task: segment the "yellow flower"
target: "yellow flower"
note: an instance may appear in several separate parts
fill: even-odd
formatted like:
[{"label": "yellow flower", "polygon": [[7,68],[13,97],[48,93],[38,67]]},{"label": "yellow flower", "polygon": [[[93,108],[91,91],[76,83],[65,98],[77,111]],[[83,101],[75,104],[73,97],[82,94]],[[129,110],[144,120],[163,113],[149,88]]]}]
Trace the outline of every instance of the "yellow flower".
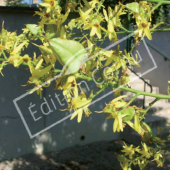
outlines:
[{"label": "yellow flower", "polygon": [[93,0],[89,2],[85,0],[82,1],[86,4],[85,5],[88,9],[92,7],[94,8],[96,4],[97,4],[101,3],[97,0]]},{"label": "yellow flower", "polygon": [[101,28],[100,24],[102,20],[102,17],[98,15],[97,16],[96,18],[92,20],[92,25],[91,29],[90,36],[94,36],[96,34],[100,40],[101,38]]},{"label": "yellow flower", "polygon": [[160,152],[157,152],[154,157],[154,159],[157,163],[158,167],[163,167],[164,161],[165,163],[165,158],[163,156]]},{"label": "yellow flower", "polygon": [[43,3],[40,3],[40,6],[46,7],[49,8],[47,7],[52,7],[58,4],[57,1],[53,0],[43,0]]},{"label": "yellow flower", "polygon": [[71,75],[67,76],[64,76],[57,79],[56,80],[56,85],[55,89],[58,89],[63,90],[63,95],[66,96],[68,102],[70,102],[72,98],[77,98],[78,94],[78,89],[75,76]]},{"label": "yellow flower", "polygon": [[129,166],[130,160],[129,160],[123,155],[118,155],[118,157],[117,157],[120,163],[122,169],[125,170],[131,170],[131,168]]},{"label": "yellow flower", "polygon": [[30,63],[28,63],[28,65],[30,69],[30,71],[32,75],[33,76],[28,79],[32,82],[36,82],[37,80],[45,75],[48,75],[52,67],[51,65],[48,66],[42,69],[42,67],[41,67],[44,60],[42,58],[37,64],[35,68],[30,61]]},{"label": "yellow flower", "polygon": [[130,169],[129,168],[129,161],[124,161],[126,162],[121,162],[120,164],[123,170],[132,170]]},{"label": "yellow flower", "polygon": [[117,35],[115,31],[115,29],[116,27],[121,25],[119,17],[121,17],[119,16],[126,13],[122,12],[122,8],[120,9],[119,10],[119,6],[116,5],[114,11],[110,8],[112,7],[108,7],[108,16],[106,11],[107,10],[103,9],[103,14],[104,12],[105,19],[108,23],[108,32],[109,38],[110,40],[114,39],[114,41],[117,41]]},{"label": "yellow flower", "polygon": [[76,0],[67,0],[66,3],[66,10],[69,9],[71,9],[71,11],[76,11],[76,7],[77,5]]},{"label": "yellow flower", "polygon": [[32,80],[35,78],[40,78],[47,74],[48,74],[52,67],[51,65],[48,66],[42,69],[41,67],[44,60],[42,58],[37,64],[35,68],[32,64],[29,64],[31,75],[32,73],[32,77],[29,79]]},{"label": "yellow flower", "polygon": [[[94,8],[96,7],[96,4],[100,4],[99,0],[93,0],[89,2],[90,6]],[[102,4],[102,6],[103,6],[103,5]]]},{"label": "yellow flower", "polygon": [[14,65],[14,67],[19,67],[22,63],[26,62],[24,63],[30,63],[31,59],[28,55],[26,55],[22,57],[21,56],[16,54],[17,55],[13,55],[9,57],[7,62],[8,62]]},{"label": "yellow flower", "polygon": [[103,11],[105,18],[105,19],[108,23],[108,27],[107,25],[109,38],[111,41],[114,37],[116,41],[117,39],[117,35],[115,31],[115,28],[113,27],[115,27],[113,19],[111,19],[113,16],[112,10],[109,6],[108,9],[108,16],[106,11],[104,8]]},{"label": "yellow flower", "polygon": [[125,153],[125,156],[129,156],[130,159],[133,159],[133,154],[134,156],[135,152],[139,152],[140,151],[139,146],[135,148],[133,148],[133,144],[129,146],[125,145],[127,144],[125,142],[123,147],[124,149],[120,151]]},{"label": "yellow flower", "polygon": [[150,154],[150,148],[148,147],[147,146],[144,142],[143,144],[142,142],[143,150],[137,152],[140,153],[142,158],[145,157],[143,158],[147,157],[145,158],[150,158],[152,154],[151,152]]},{"label": "yellow flower", "polygon": [[70,12],[69,8],[65,14],[61,14],[57,15],[57,18],[55,19],[51,19],[44,22],[41,21],[41,24],[54,24],[58,27],[62,25],[67,19],[68,16]]},{"label": "yellow flower", "polygon": [[120,151],[125,152],[125,156],[129,155],[134,154],[133,145],[133,144],[128,147],[126,144],[123,146],[124,149]]},{"label": "yellow flower", "polygon": [[140,170],[143,170],[146,166],[148,164],[148,160],[144,159],[140,160],[139,158],[137,161],[138,163],[138,167],[139,165]]},{"label": "yellow flower", "polygon": [[152,36],[150,30],[150,22],[144,21],[144,20],[140,22],[137,22],[138,30],[135,31],[136,34],[139,34],[139,37],[146,36],[147,36],[149,40],[152,40]]},{"label": "yellow flower", "polygon": [[22,53],[21,52],[22,49],[23,51],[24,46],[28,46],[28,42],[26,39],[25,41],[18,45],[18,42],[15,43],[13,50],[10,54],[12,56],[18,54]]},{"label": "yellow flower", "polygon": [[120,96],[114,99],[108,104],[106,106],[103,110],[98,112],[99,113],[108,113],[111,115],[107,116],[106,120],[107,119],[112,119],[112,118],[114,119],[113,128],[113,132],[117,132],[115,131],[119,132],[122,131],[123,133],[123,129],[125,125],[123,122],[123,118],[129,115],[125,113],[126,114],[122,114],[122,112],[118,111],[119,109],[120,108],[126,105],[126,102],[121,99],[127,96],[124,95],[124,96]]},{"label": "yellow flower", "polygon": [[63,95],[65,95],[66,96],[68,101],[72,100],[71,99],[71,95],[72,93],[73,97],[77,97],[78,95],[78,90],[76,81],[75,76],[69,76],[67,79],[66,83],[64,84],[62,88],[63,88]]},{"label": "yellow flower", "polygon": [[[37,88],[38,86],[39,88],[37,90],[37,94],[41,96],[40,97],[42,96],[41,91],[42,93],[43,88],[42,90],[41,84],[44,82],[40,79],[44,78],[45,74],[47,76],[49,76],[50,71],[52,67],[52,65],[50,65],[44,68],[42,68],[43,59],[40,59],[35,68],[31,62],[30,60],[28,63],[27,63],[30,69],[30,71],[32,75],[29,79],[28,84],[35,84]],[[33,91],[31,92],[34,92],[34,88]]]},{"label": "yellow flower", "polygon": [[84,12],[79,8],[79,12],[81,20],[85,21],[88,17],[89,18],[90,13],[92,12],[93,8],[91,8]]},{"label": "yellow flower", "polygon": [[100,26],[100,24],[103,19],[101,16],[97,15],[94,15],[92,16],[87,20],[84,22],[84,30],[91,29],[90,34],[90,36],[94,36],[96,34],[100,40],[101,38],[101,29],[104,30],[106,30]]},{"label": "yellow flower", "polygon": [[70,119],[71,119],[71,120],[77,116],[78,116],[77,119],[78,123],[81,122],[82,117],[83,113],[83,111],[85,112],[85,116],[88,117],[91,113],[91,112],[88,108],[88,107],[92,100],[93,90],[90,95],[89,99],[86,98],[85,92],[81,93],[77,98],[73,98],[71,101],[71,103],[75,111],[72,115]]},{"label": "yellow flower", "polygon": [[122,114],[118,112],[119,113],[112,113],[111,115],[113,116],[114,120],[113,128],[113,132],[117,132],[115,131],[119,132],[122,131],[123,133],[123,129],[124,125],[123,122],[123,117],[127,116],[127,114],[122,115]]},{"label": "yellow flower", "polygon": [[66,13],[63,15],[62,14],[58,16],[58,17],[55,24],[58,26],[58,25],[62,25],[66,20],[70,12],[69,8]]},{"label": "yellow flower", "polygon": [[[156,143],[154,144],[165,146],[166,140],[162,140],[162,139],[156,136],[153,138],[153,143]],[[157,135],[158,135],[158,134],[157,133]]]},{"label": "yellow flower", "polygon": [[10,56],[6,62],[10,63],[14,65],[14,67],[19,67],[21,63],[22,65],[22,63],[26,61],[23,60],[31,60],[31,58],[27,55],[26,55],[23,57],[20,56],[21,51],[25,48],[24,47],[28,45],[28,41],[26,39],[25,41],[18,45],[18,42],[15,43],[13,50],[10,54]]},{"label": "yellow flower", "polygon": [[[118,65],[119,61],[121,64],[122,57],[120,51],[116,50],[112,51],[114,50],[109,50],[111,51],[104,51],[103,53],[104,57],[105,55],[106,61],[104,65],[105,67],[111,64],[114,64],[114,67],[116,62]],[[120,64],[119,66],[121,66]],[[118,67],[117,69],[119,69]]]}]

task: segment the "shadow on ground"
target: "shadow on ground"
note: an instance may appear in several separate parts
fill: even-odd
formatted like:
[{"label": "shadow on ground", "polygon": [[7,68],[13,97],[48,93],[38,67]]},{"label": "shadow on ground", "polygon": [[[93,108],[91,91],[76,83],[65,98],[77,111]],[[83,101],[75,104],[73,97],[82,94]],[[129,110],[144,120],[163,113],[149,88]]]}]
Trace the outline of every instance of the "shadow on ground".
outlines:
[{"label": "shadow on ground", "polygon": [[[123,142],[121,141],[100,141],[94,143],[83,146],[76,146],[65,149],[59,152],[53,152],[47,153],[43,155],[39,155],[29,154],[12,160],[4,161],[0,163],[0,170],[96,170],[94,169],[101,170],[121,170],[119,163],[117,159],[116,154],[118,154],[122,148]],[[156,164],[152,163],[150,163],[147,167],[148,170],[166,170],[170,169],[170,153],[168,153],[164,168],[160,168],[156,167]],[[137,170],[139,168],[133,168],[133,170]]]},{"label": "shadow on ground", "polygon": [[71,170],[69,169],[78,170],[95,169],[102,170],[106,169],[115,170],[119,170],[120,168],[117,158],[115,154],[116,152],[121,150],[122,148],[122,141],[99,141],[101,142],[97,142],[83,146],[76,146],[65,149],[59,152],[53,152],[47,153],[43,155],[39,155],[29,154],[12,160],[4,161],[0,163],[0,170]]}]

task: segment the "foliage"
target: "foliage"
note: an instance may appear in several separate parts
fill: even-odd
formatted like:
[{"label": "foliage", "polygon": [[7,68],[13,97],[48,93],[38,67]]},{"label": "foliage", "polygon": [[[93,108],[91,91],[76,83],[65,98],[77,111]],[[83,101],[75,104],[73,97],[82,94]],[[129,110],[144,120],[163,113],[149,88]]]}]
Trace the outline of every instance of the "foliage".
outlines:
[{"label": "foliage", "polygon": [[[129,146],[124,145],[123,155],[117,155],[123,170],[130,170],[132,165],[137,165],[143,170],[151,158],[157,162],[158,166],[163,166],[164,158],[162,151],[166,152],[165,142],[170,140],[169,135],[165,141],[161,139],[152,130],[144,121],[145,116],[152,105],[160,99],[170,99],[170,95],[153,94],[132,89],[128,87],[129,78],[128,65],[138,65],[137,58],[133,59],[128,51],[121,51],[118,43],[115,50],[102,49],[102,45],[107,37],[111,43],[118,41],[119,30],[123,30],[128,33],[130,32],[122,22],[122,17],[125,15],[134,21],[137,27],[134,33],[135,43],[139,43],[144,36],[151,40],[152,34],[161,23],[159,23],[153,27],[151,23],[152,19],[152,14],[158,7],[156,4],[145,1],[126,3],[117,3],[113,8],[109,7],[105,8],[104,1],[93,0],[89,2],[85,0],[68,0],[64,6],[65,10],[63,14],[59,1],[49,0],[45,0],[40,6],[40,10],[35,13],[41,17],[41,21],[37,24],[27,24],[22,34],[18,35],[14,32],[8,32],[2,25],[2,30],[0,35],[1,59],[0,70],[2,75],[2,71],[6,65],[12,65],[17,68],[22,64],[26,66],[30,71],[31,75],[26,85],[34,85],[35,87],[31,92],[37,91],[41,98],[43,89],[50,86],[51,80],[54,76],[59,76],[56,80],[55,89],[62,90],[68,102],[68,106],[65,110],[75,110],[70,119],[77,117],[77,121],[81,122],[84,113],[86,117],[90,115],[89,105],[97,96],[107,88],[118,89],[114,94],[115,98],[106,105],[103,110],[97,112],[106,114],[106,119],[110,119],[114,120],[113,127],[113,132],[120,132],[124,130],[125,126],[129,126],[141,135],[143,141],[142,146],[134,147],[133,145]],[[95,76],[97,92],[93,92],[87,97],[84,90],[79,91],[77,82],[80,78],[89,81],[93,81],[92,76],[94,70],[98,70],[101,77]],[[156,99],[145,109],[139,108],[130,104],[140,95],[150,96]],[[27,54],[21,55],[31,42],[41,51],[41,55],[37,56],[34,52],[32,57]],[[120,91],[128,91],[136,94],[129,102],[125,100],[127,96],[122,96]],[[71,12],[78,12],[79,16],[66,22]],[[63,65],[63,70],[58,70],[57,64]],[[36,39],[41,41],[40,45],[35,44]],[[105,83],[101,84],[99,83],[105,79]],[[152,143],[154,146],[148,146],[148,143]],[[106,71],[103,73],[103,68]]]},{"label": "foliage", "polygon": [[23,5],[22,2],[24,0],[5,0],[6,6],[28,6],[24,3]]},{"label": "foliage", "polygon": [[155,11],[153,17],[153,23],[157,23],[161,21],[162,21],[165,23],[161,26],[164,27],[169,27],[170,25],[170,5],[163,5],[161,6],[157,9]]},{"label": "foliage", "polygon": [[[170,5],[166,4],[164,4],[160,6],[152,13],[152,19],[151,23],[154,24],[156,24],[163,21],[165,23],[160,26],[163,27],[168,27],[170,23]],[[112,8],[114,8],[119,2],[119,0],[106,0],[108,1],[104,1],[103,5],[104,5],[106,9],[110,6]],[[127,16],[126,15],[122,15],[124,16],[121,16],[121,20],[124,26],[125,24],[126,26],[126,22],[135,24],[134,20],[132,18],[128,18],[128,22],[127,20]],[[66,0],[60,0],[59,3],[63,10],[64,9],[65,9]],[[130,3],[134,1],[132,0],[122,0],[121,3],[124,4]],[[88,2],[91,0],[87,0]],[[140,0],[136,0],[138,1]]]}]

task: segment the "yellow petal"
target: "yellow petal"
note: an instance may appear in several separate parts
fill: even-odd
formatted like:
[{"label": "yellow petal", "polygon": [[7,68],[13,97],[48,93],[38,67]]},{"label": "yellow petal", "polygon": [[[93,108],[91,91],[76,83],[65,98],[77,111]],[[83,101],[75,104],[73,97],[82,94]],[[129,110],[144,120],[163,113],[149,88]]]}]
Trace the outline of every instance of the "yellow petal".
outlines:
[{"label": "yellow petal", "polygon": [[39,69],[41,66],[43,62],[43,59],[41,59],[36,66],[35,69]]},{"label": "yellow petal", "polygon": [[94,26],[93,26],[90,33],[90,36],[94,36],[96,34],[97,30],[98,29]]},{"label": "yellow petal", "polygon": [[118,124],[118,122],[116,118],[115,118],[113,126],[113,132],[116,132]]},{"label": "yellow petal", "polygon": [[76,111],[72,114],[72,115],[70,119],[71,120],[75,118],[78,114],[80,112]]},{"label": "yellow petal", "polygon": [[91,8],[85,12],[83,12],[79,7],[79,13],[81,17],[82,21],[83,20],[87,19],[85,18],[88,17],[91,12],[93,9],[94,8]]},{"label": "yellow petal", "polygon": [[80,123],[82,118],[83,110],[84,109],[81,109],[78,114],[78,118],[77,119],[78,123]]},{"label": "yellow petal", "polygon": [[112,8],[110,7],[108,7],[108,12],[109,18],[112,18],[113,14]]},{"label": "yellow petal", "polygon": [[120,132],[120,128],[121,127],[117,126],[117,132]]},{"label": "yellow petal", "polygon": [[62,22],[63,24],[66,20],[70,12],[70,9],[68,9],[64,16],[62,18]]},{"label": "yellow petal", "polygon": [[116,98],[111,101],[112,104],[118,101],[119,100],[120,100],[127,97],[127,95],[124,95],[120,96]]},{"label": "yellow petal", "polygon": [[61,29],[60,33],[60,37],[65,38],[66,38],[66,32],[64,26],[62,26]]},{"label": "yellow petal", "polygon": [[108,31],[112,33],[114,31],[114,27],[112,21],[108,21]]},{"label": "yellow petal", "polygon": [[149,28],[150,27],[148,27],[144,29],[144,31],[149,40],[152,40],[152,36],[150,31]]},{"label": "yellow petal", "polygon": [[140,130],[140,124],[138,116],[135,114],[134,119],[134,128],[137,132],[138,131]]},{"label": "yellow petal", "polygon": [[117,41],[118,40],[117,35],[114,29],[113,28],[113,33],[115,41]]},{"label": "yellow petal", "polygon": [[120,129],[123,133],[123,128],[121,115],[122,114],[118,114],[118,118],[119,126]]},{"label": "yellow petal", "polygon": [[126,102],[122,101],[124,102],[118,102],[120,101],[114,103],[115,108],[119,108],[125,106],[126,104]]},{"label": "yellow petal", "polygon": [[105,20],[108,21],[109,20],[107,14],[106,10],[104,9],[103,8],[103,13],[105,17]]},{"label": "yellow petal", "polygon": [[97,29],[96,35],[97,33],[98,38],[101,39],[101,30],[99,26]]},{"label": "yellow petal", "polygon": [[12,53],[11,51],[11,55],[13,55],[20,52],[25,45],[27,44],[27,40],[25,41],[16,47],[17,42],[15,45],[15,47],[13,51]]}]

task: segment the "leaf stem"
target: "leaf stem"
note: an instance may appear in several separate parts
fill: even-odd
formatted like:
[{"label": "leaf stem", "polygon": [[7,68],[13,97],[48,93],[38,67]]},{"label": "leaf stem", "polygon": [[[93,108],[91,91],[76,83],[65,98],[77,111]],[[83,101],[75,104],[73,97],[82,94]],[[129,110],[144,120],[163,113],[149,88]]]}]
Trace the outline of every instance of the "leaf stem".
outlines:
[{"label": "leaf stem", "polygon": [[135,31],[130,31],[125,28],[122,26],[117,26],[122,29],[127,33],[131,33]]},{"label": "leaf stem", "polygon": [[92,96],[92,100],[94,98],[106,89],[106,87],[104,87],[102,88]]},{"label": "leaf stem", "polygon": [[78,75],[75,77],[89,81],[90,81],[94,80],[90,77],[88,77],[84,75]]},{"label": "leaf stem", "polygon": [[139,95],[137,92],[136,95],[131,98],[131,100],[122,108],[125,108],[131,104]]},{"label": "leaf stem", "polygon": [[159,3],[152,8],[151,12],[155,11],[158,7],[162,5],[162,4],[161,0]]},{"label": "leaf stem", "polygon": [[151,102],[145,111],[144,116],[148,111],[156,102],[160,100],[160,98],[156,98],[155,100]]},{"label": "leaf stem", "polygon": [[105,0],[102,0],[100,3],[100,4],[96,12],[98,13],[103,4]]}]

